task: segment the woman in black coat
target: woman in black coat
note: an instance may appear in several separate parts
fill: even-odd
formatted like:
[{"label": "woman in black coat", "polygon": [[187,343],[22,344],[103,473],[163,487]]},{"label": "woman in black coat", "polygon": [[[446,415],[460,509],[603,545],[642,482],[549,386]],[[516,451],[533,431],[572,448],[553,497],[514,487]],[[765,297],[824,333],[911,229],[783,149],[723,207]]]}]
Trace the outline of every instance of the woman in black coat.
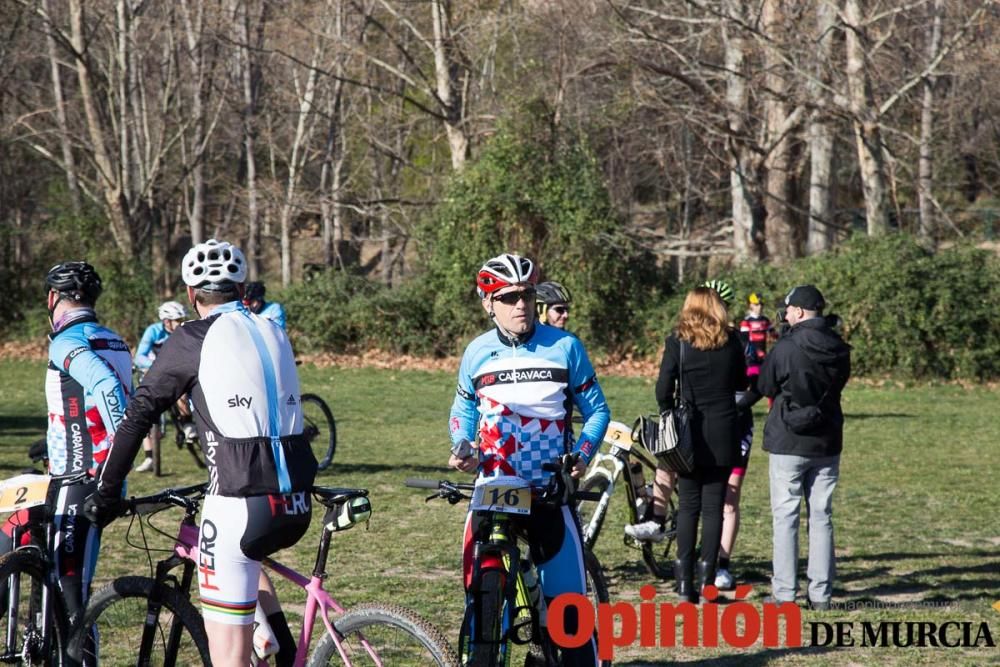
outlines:
[{"label": "woman in black coat", "polygon": [[[674,333],[667,337],[656,389],[656,398],[661,412],[673,408],[677,399],[679,381],[681,394],[691,407],[691,431],[696,468],[690,473],[678,475],[677,558],[674,569],[681,598],[697,603],[702,585],[714,583],[717,557],[721,537],[724,501],[729,473],[740,461],[740,430],[734,394],[748,387],[743,347],[737,334],[730,326],[725,305],[713,289],[699,286],[687,295]],[[702,521],[701,553],[697,566],[697,589],[694,585],[693,559],[699,516]]]}]

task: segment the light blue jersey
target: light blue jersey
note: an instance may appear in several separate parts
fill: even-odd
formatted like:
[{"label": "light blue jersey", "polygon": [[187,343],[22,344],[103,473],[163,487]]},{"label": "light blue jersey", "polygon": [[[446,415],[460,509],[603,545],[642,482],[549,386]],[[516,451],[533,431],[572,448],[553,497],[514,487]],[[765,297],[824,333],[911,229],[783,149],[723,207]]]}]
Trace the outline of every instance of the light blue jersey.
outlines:
[{"label": "light blue jersey", "polygon": [[134,361],[135,367],[142,370],[148,369],[152,364],[159,350],[170,335],[166,330],[162,321],[151,324],[146,328],[136,350]]},{"label": "light blue jersey", "polygon": [[[460,366],[457,391],[451,410],[450,431],[453,444],[479,439],[480,470],[483,475],[517,475],[537,485],[543,485],[551,475],[540,467],[567,452],[579,452],[588,463],[599,447],[610,419],[610,412],[591,363],[581,342],[573,335],[552,326],[538,324],[526,343],[514,345],[494,330],[481,335],[467,347]],[[574,406],[581,412],[584,422],[579,438],[574,443],[571,422]]]},{"label": "light blue jersey", "polygon": [[286,327],[286,317],[284,309],[279,302],[267,302],[258,314],[261,316],[274,322],[284,330]]}]

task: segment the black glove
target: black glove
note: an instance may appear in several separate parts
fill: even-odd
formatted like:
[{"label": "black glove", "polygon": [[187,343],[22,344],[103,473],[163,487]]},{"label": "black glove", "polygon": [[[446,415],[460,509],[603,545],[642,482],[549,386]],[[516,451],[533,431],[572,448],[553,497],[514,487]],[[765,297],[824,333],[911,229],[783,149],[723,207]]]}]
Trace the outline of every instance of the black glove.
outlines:
[{"label": "black glove", "polygon": [[102,529],[121,515],[124,508],[124,501],[121,496],[120,490],[116,491],[100,488],[84,500],[83,514],[87,519]]}]

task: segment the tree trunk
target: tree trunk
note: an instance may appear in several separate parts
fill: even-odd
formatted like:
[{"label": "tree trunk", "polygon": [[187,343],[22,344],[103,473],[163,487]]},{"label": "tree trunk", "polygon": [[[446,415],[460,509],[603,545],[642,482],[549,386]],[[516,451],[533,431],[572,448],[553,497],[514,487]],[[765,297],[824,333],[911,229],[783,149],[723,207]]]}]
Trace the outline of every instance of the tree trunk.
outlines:
[{"label": "tree trunk", "polygon": [[204,155],[206,148],[206,121],[205,117],[206,83],[205,61],[203,40],[204,36],[203,30],[205,9],[204,4],[200,2],[196,3],[193,17],[189,0],[180,0],[180,5],[183,16],[194,90],[191,99],[192,148],[193,148],[191,176],[192,200],[187,214],[189,222],[192,244],[202,243],[204,239],[204,225],[206,190]]},{"label": "tree trunk", "polygon": [[260,237],[255,149],[255,126],[256,104],[252,52],[249,42],[250,38],[250,17],[249,0],[234,0],[237,4],[237,21],[238,41],[237,54],[243,97],[243,144],[246,174],[247,214],[248,237],[246,251],[249,279],[254,280],[258,279],[260,272]]},{"label": "tree trunk", "polygon": [[[925,242],[933,243],[936,229],[936,212],[933,202],[933,148],[935,75],[929,74],[923,80],[923,96],[921,110],[921,128],[919,144],[919,182],[918,191],[920,216],[919,235]],[[940,48],[943,4],[942,0],[935,0],[932,6],[933,16],[927,42],[927,55],[928,63],[932,63],[937,56]]]},{"label": "tree trunk", "polygon": [[431,0],[432,17],[434,37],[434,52],[436,83],[436,91],[446,117],[445,128],[450,150],[453,169],[458,171],[463,168],[468,156],[469,142],[464,125],[464,102],[458,77],[460,67],[455,57],[455,48],[450,31],[450,0]]},{"label": "tree trunk", "polygon": [[767,152],[764,165],[766,172],[766,185],[765,203],[767,214],[765,222],[766,240],[769,257],[776,263],[783,263],[799,255],[798,242],[792,205],[793,195],[792,146],[786,124],[789,115],[788,104],[785,100],[788,85],[786,67],[776,51],[776,36],[785,30],[784,0],[765,0],[762,9],[763,30],[770,43],[765,46],[765,87],[767,91],[764,104],[766,146]]},{"label": "tree trunk", "polygon": [[748,98],[745,71],[746,45],[738,24],[742,18],[742,0],[727,0],[727,11],[732,21],[723,25],[723,36],[725,52],[727,117],[730,134],[726,141],[728,145],[734,256],[736,263],[752,262],[760,259],[755,237],[753,208],[751,202],[756,176],[745,136],[747,130],[746,117]]},{"label": "tree trunk", "polygon": [[835,7],[827,2],[820,2],[816,9],[816,29],[818,49],[815,71],[816,81],[810,83],[810,96],[816,109],[811,113],[808,131],[808,141],[810,158],[809,213],[806,244],[808,255],[815,255],[829,250],[833,247],[836,229],[832,218],[831,203],[832,168],[834,135],[829,120],[824,111],[828,96],[823,89],[824,70],[832,60],[833,32],[837,20]]},{"label": "tree trunk", "polygon": [[84,29],[83,10],[80,0],[68,0],[71,29],[71,43],[73,47],[79,90],[79,103],[83,108],[94,162],[98,172],[98,185],[101,189],[113,239],[124,257],[128,259],[134,259],[134,253],[129,206],[122,188],[121,172],[112,162],[105,143],[105,138],[97,110],[90,78]]},{"label": "tree trunk", "polygon": [[862,22],[858,0],[844,0],[844,21],[846,26],[847,76],[851,111],[853,117],[854,133],[864,194],[868,234],[873,236],[887,233],[889,225],[888,194],[883,146],[878,108],[873,99],[868,71],[866,47],[867,43],[866,32]]},{"label": "tree trunk", "polygon": [[74,214],[79,215],[82,209],[80,192],[74,157],[70,141],[59,63],[54,35],[55,31],[49,0],[41,0],[41,7],[49,24],[46,29],[46,48],[51,70],[53,94],[63,163],[70,199],[70,203]]}]

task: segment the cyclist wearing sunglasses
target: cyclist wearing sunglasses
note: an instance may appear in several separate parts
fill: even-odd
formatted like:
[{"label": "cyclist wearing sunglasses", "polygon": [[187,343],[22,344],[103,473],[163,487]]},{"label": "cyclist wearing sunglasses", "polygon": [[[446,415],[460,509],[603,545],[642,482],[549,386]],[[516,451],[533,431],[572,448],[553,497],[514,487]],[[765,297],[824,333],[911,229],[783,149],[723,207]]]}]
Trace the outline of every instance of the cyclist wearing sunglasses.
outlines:
[{"label": "cyclist wearing sunglasses", "polygon": [[568,290],[558,282],[549,281],[540,283],[536,286],[536,303],[539,319],[542,323],[562,329],[566,329],[570,310],[571,296]]},{"label": "cyclist wearing sunglasses", "polygon": [[[568,452],[579,452],[580,458],[571,475],[578,479],[601,444],[610,418],[609,408],[582,343],[568,332],[537,322],[535,307],[535,270],[531,259],[505,253],[487,261],[478,273],[477,284],[483,307],[496,328],[476,338],[465,350],[459,371],[457,392],[450,413],[451,452],[449,466],[467,472],[477,472],[481,477],[518,476],[533,486],[545,486],[552,473],[542,470],[542,465]],[[565,592],[586,594],[582,541],[572,505],[533,507],[528,519],[530,535],[540,536],[531,546],[532,557],[540,573],[542,590],[548,601]],[[596,665],[596,647],[592,641],[579,648],[563,650],[563,665]],[[473,535],[479,527],[476,515],[471,512],[466,522],[464,564],[466,587],[471,581]],[[582,413],[583,425],[579,437],[575,439],[570,424],[574,407]],[[574,635],[578,619],[567,609],[566,631]]]}]

